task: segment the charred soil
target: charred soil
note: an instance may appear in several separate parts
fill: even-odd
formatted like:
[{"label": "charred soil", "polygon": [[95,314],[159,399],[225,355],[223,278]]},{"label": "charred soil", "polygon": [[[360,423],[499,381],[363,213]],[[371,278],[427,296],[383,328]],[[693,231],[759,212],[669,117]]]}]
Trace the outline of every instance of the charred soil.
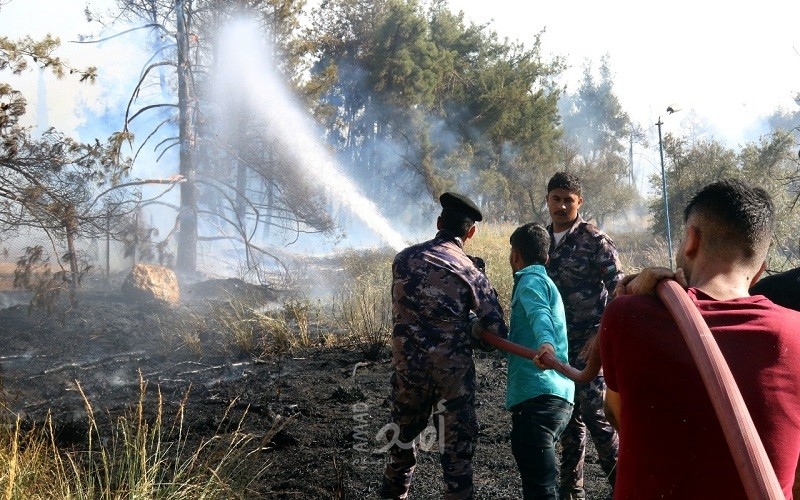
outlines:
[{"label": "charred soil", "polygon": [[[159,406],[167,417],[183,407],[184,429],[196,444],[238,429],[257,437],[254,456],[267,470],[243,497],[252,498],[377,498],[385,458],[382,428],[388,423],[388,383],[391,371],[388,349],[376,360],[365,360],[356,346],[324,346],[320,339],[307,347],[276,351],[262,348],[255,353],[232,350],[211,331],[202,332],[199,345],[192,346],[170,335],[174,325],[190,325],[234,293],[258,304],[279,301],[278,292],[232,280],[217,280],[197,284],[191,289],[192,301],[169,307],[145,306],[126,303],[118,291],[111,289],[81,293],[78,308],[47,316],[22,304],[12,305],[11,293],[3,294],[4,306],[0,311],[2,390],[10,415],[18,415],[26,425],[42,425],[50,414],[61,446],[81,447],[88,432],[86,401],[101,424],[125,413],[143,397],[148,415],[155,415]],[[477,498],[491,499],[521,498],[521,487],[509,444],[510,417],[503,407],[506,371],[504,358],[497,352],[476,354],[478,381],[477,395],[480,436],[474,463]],[[417,499],[441,498],[442,486],[435,435],[426,432],[410,496]],[[608,488],[590,444],[585,474],[589,498],[604,498]],[[329,326],[316,324],[317,333]]]}]

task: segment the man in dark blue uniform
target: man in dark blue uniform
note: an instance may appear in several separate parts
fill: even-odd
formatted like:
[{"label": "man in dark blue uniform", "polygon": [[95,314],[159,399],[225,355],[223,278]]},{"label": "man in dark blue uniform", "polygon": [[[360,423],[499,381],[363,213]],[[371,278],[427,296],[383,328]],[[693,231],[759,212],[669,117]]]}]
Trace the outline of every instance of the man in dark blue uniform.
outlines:
[{"label": "man in dark blue uniform", "polygon": [[438,231],[434,239],[403,249],[394,259],[392,294],[393,306],[392,363],[394,370],[391,380],[391,423],[389,458],[385,471],[381,498],[406,499],[416,461],[415,439],[424,431],[433,412],[447,499],[470,499],[474,497],[472,459],[477,439],[478,428],[474,406],[475,392],[475,369],[472,358],[473,346],[484,347],[470,335],[470,311],[474,311],[483,327],[505,338],[507,329],[496,291],[478,265],[479,259],[467,256],[463,245],[475,232],[475,222],[483,220],[481,212],[470,199],[454,193],[445,193],[439,198],[443,209],[437,221]]},{"label": "man in dark blue uniform", "polygon": [[[552,222],[548,227],[551,239],[547,272],[556,285],[563,299],[567,320],[570,364],[582,369],[586,364],[581,355],[590,339],[597,333],[601,317],[607,301],[623,274],[616,247],[610,237],[595,226],[583,220],[578,211],[583,202],[581,182],[576,176],[559,171],[548,182],[546,201]],[[562,450],[560,484],[560,499],[567,500],[586,498],[583,475],[587,428],[591,435],[598,453],[600,464],[613,489],[619,436],[605,418],[603,407],[605,384],[602,372],[588,384],[575,384],[575,403],[571,420],[561,436]]]}]

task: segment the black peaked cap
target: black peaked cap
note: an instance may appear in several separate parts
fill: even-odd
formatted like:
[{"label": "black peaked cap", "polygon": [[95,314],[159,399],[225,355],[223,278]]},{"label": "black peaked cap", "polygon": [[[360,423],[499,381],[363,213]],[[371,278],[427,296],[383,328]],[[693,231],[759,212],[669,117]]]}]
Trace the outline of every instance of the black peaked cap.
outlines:
[{"label": "black peaked cap", "polygon": [[439,198],[443,209],[452,210],[460,213],[476,222],[481,221],[483,218],[482,214],[476,204],[468,198],[459,194],[451,192],[445,192]]}]

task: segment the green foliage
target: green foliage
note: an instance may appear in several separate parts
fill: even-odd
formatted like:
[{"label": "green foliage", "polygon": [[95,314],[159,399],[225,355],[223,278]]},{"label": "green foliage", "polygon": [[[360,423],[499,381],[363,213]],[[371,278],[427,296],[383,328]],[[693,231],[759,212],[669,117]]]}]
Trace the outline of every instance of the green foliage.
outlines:
[{"label": "green foliage", "polygon": [[[642,202],[642,198],[635,186],[627,180],[627,162],[623,162],[619,156],[611,154],[602,154],[593,163],[573,165],[569,170],[580,178],[583,186],[583,193],[584,203],[581,209],[581,215],[586,220],[595,221],[598,226],[603,227],[606,219],[611,216],[629,211]],[[542,192],[546,191],[543,187]]]},{"label": "green foliage", "polygon": [[[800,110],[794,110],[778,109],[766,119],[769,125],[769,129],[775,131],[791,132],[796,138],[800,138]],[[795,102],[800,103],[800,94],[795,94]]]},{"label": "green foliage", "polygon": [[563,68],[560,60],[542,61],[538,37],[531,48],[497,41],[497,35],[483,26],[465,26],[462,14],[452,14],[444,1],[433,2],[426,12],[416,1],[377,1],[344,0],[327,2],[312,14],[312,25],[304,40],[314,62],[307,88],[319,97],[316,114],[323,118],[333,146],[349,161],[347,172],[375,197],[381,199],[390,214],[404,210],[408,198],[426,201],[436,198],[443,190],[454,189],[481,199],[482,205],[492,207],[492,217],[519,217],[530,212],[527,196],[515,196],[529,188],[527,171],[542,171],[553,163],[559,134],[556,104],[559,91],[553,82]]},{"label": "green foliage", "polygon": [[428,22],[417,13],[416,4],[396,2],[389,5],[387,16],[378,26],[375,34],[376,46],[371,68],[372,87],[377,93],[387,95],[386,100],[401,109],[420,104],[426,109],[433,105],[436,88],[440,85],[441,69],[448,58],[448,54],[440,50],[428,34]]},{"label": "green foliage", "polygon": [[55,38],[48,34],[40,40],[34,40],[30,35],[16,41],[0,35],[0,71],[8,69],[14,74],[20,74],[29,68],[29,61],[41,68],[50,70],[56,77],[61,78],[67,73],[72,74],[78,74],[81,82],[87,81],[91,83],[95,82],[98,70],[94,67],[79,69],[73,67],[53,54],[60,45],[60,38]]},{"label": "green foliage", "polygon": [[[795,152],[795,141],[788,132],[778,132],[757,141],[745,144],[738,153],[713,140],[703,140],[693,143],[667,135],[663,140],[666,169],[668,199],[673,240],[679,238],[682,231],[684,208],[692,196],[702,187],[721,178],[728,177],[740,178],[768,190],[776,206],[776,221],[771,258],[777,260],[796,259],[800,254],[800,223],[797,216],[800,179],[800,163]],[[653,219],[652,234],[664,235],[666,227],[660,175],[651,177],[651,186],[657,195],[649,202],[649,209]]]},{"label": "green foliage", "polygon": [[610,65],[610,57],[607,53],[601,60],[599,70],[599,82],[593,75],[591,66],[587,63],[584,67],[583,79],[580,86],[575,94],[566,94],[559,104],[563,114],[564,129],[567,136],[574,139],[578,147],[578,152],[589,162],[596,160],[599,155],[606,153],[621,155],[626,151],[626,143],[629,136],[630,120],[613,89],[613,77]]},{"label": "green foliage", "polygon": [[[673,239],[679,234],[683,221],[683,210],[689,200],[702,186],[724,177],[737,176],[739,168],[735,152],[726,148],[716,141],[700,141],[692,145],[685,139],[679,139],[668,133],[663,140],[663,145],[668,193],[669,216]],[[666,235],[665,208],[663,202],[660,175],[654,175],[650,179],[652,191],[659,194],[649,202],[650,212],[653,217],[653,234]]]},{"label": "green foliage", "polygon": [[776,208],[776,220],[771,251],[770,269],[784,269],[780,263],[792,262],[797,263],[800,258],[800,203],[800,160],[796,153],[796,142],[792,134],[785,132],[778,132],[770,136],[764,137],[757,143],[747,143],[738,154],[742,165],[741,177],[766,189],[772,197]]},{"label": "green foliage", "polygon": [[629,116],[623,109],[614,90],[609,56],[605,55],[601,60],[598,80],[593,74],[591,66],[587,63],[584,67],[583,81],[575,94],[566,93],[559,104],[563,117],[565,136],[561,152],[565,169],[582,178],[584,203],[581,212],[585,220],[595,220],[601,227],[606,217],[630,210],[636,203],[640,196],[632,182],[631,168],[626,153],[633,129]]}]

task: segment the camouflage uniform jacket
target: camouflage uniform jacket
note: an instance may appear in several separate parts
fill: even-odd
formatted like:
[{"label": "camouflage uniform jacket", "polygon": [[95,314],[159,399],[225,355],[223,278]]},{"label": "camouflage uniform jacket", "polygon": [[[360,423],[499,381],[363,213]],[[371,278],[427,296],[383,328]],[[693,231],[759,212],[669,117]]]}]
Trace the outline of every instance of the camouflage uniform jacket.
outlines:
[{"label": "camouflage uniform jacket", "polygon": [[434,239],[408,247],[396,255],[392,266],[393,274],[392,296],[394,325],[392,338],[393,366],[400,370],[434,367],[444,370],[471,362],[472,338],[468,331],[470,309],[476,313],[483,326],[507,338],[507,329],[496,291],[482,271],[477,268],[472,257],[465,253],[462,240],[448,231],[442,230],[437,233]]},{"label": "camouflage uniform jacket", "polygon": [[617,250],[611,238],[595,226],[584,221],[579,215],[573,225],[556,246],[551,223],[548,228],[551,238],[547,268],[548,274],[555,283],[561,294],[565,307],[567,326],[570,331],[591,329],[599,326],[601,316],[609,296],[623,276],[622,270]]}]

